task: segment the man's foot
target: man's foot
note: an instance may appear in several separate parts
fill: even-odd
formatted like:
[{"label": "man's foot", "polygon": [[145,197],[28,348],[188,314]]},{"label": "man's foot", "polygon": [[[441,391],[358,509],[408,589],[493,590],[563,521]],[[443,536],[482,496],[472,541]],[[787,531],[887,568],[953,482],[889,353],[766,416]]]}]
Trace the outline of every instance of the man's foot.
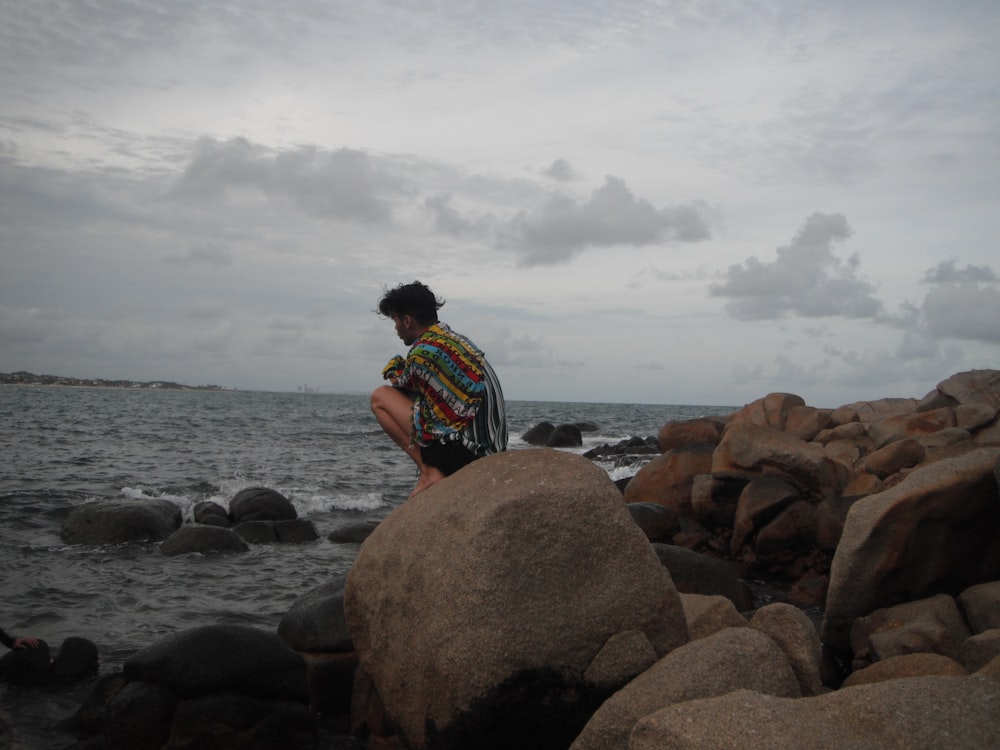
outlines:
[{"label": "man's foot", "polygon": [[438,468],[425,466],[421,472],[417,482],[410,494],[408,500],[446,477]]}]

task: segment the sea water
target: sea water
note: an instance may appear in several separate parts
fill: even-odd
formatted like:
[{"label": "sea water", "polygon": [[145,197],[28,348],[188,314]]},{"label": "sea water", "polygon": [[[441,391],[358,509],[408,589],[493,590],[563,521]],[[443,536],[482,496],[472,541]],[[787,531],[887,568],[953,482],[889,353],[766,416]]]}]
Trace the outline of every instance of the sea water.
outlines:
[{"label": "sea water", "polygon": [[[237,623],[273,631],[296,598],[351,566],[359,545],[331,543],[326,536],[347,522],[382,519],[405,500],[416,479],[413,464],[386,438],[370,412],[367,395],[0,385],[0,553],[2,602],[0,625],[9,633],[43,638],[55,649],[69,636],[85,637],[98,645],[102,675],[119,669],[127,656],[179,630],[214,623]],[[165,499],[177,504],[187,521],[196,503],[210,499],[225,506],[238,490],[256,485],[276,489],[290,499],[300,516],[313,522],[321,538],[309,544],[252,546],[247,554],[162,556],[155,543],[95,547],[67,545],[59,538],[62,523],[74,507],[92,498]],[[575,452],[636,437],[653,436],[664,422],[730,412],[734,407],[717,407],[510,401],[507,406],[512,450],[528,448],[519,436],[538,423],[590,423],[598,429],[584,433],[584,446]],[[0,748],[74,748],[74,737],[51,731],[54,723],[74,713],[94,682],[89,680],[69,688],[54,690],[0,686],[0,717],[11,729],[0,737]],[[636,471],[637,467],[602,464],[615,480]]]}]

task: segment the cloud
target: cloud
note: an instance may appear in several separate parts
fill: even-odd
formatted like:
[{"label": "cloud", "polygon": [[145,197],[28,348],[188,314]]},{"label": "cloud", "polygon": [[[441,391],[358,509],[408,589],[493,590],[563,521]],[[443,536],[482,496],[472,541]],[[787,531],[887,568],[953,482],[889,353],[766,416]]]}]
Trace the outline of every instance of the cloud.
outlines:
[{"label": "cloud", "polygon": [[998,277],[991,267],[986,265],[980,266],[967,265],[964,269],[957,268],[957,259],[949,259],[928,270],[924,276],[923,282],[930,284],[965,282],[984,282],[989,283],[998,281]]},{"label": "cloud", "polygon": [[204,137],[198,141],[193,157],[171,192],[176,197],[198,201],[223,198],[236,189],[254,190],[266,195],[284,197],[310,216],[378,224],[391,223],[392,205],[386,196],[401,193],[404,185],[399,177],[376,167],[365,152],[344,148],[327,153],[312,146],[275,152],[240,137],[224,141]]},{"label": "cloud", "polygon": [[565,159],[558,157],[547,169],[543,170],[542,174],[552,179],[562,182],[568,182],[577,178],[577,173],[570,163]]},{"label": "cloud", "polygon": [[933,288],[926,296],[922,308],[930,334],[937,338],[947,337],[996,343],[1000,343],[1000,289],[966,283],[948,284]]},{"label": "cloud", "polygon": [[657,209],[646,200],[635,197],[622,179],[607,175],[604,185],[594,190],[589,200],[580,204],[566,196],[555,196],[535,214],[519,212],[505,229],[505,242],[522,255],[522,264],[527,266],[553,264],[571,259],[589,247],[610,247],[618,245],[642,246],[672,241],[692,242],[709,238],[710,231],[701,211],[695,206]]},{"label": "cloud", "polygon": [[879,317],[882,313],[882,303],[873,296],[874,286],[858,276],[859,261],[856,254],[844,261],[833,254],[833,243],[847,239],[853,233],[842,215],[815,213],[809,217],[788,246],[778,248],[776,261],[764,262],[755,257],[748,258],[743,265],[731,265],[725,274],[725,282],[710,286],[710,295],[734,300],[726,305],[727,312],[733,317],[746,320],[777,319],[789,314],[811,317],[839,316],[849,318]]}]

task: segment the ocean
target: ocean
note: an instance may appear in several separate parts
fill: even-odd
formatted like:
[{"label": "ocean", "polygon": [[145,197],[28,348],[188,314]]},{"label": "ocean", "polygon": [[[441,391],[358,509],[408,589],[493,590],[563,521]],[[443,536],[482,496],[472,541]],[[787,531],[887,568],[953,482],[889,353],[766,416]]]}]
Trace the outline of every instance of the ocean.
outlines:
[{"label": "ocean", "polygon": [[[0,624],[9,634],[41,637],[55,650],[67,636],[85,637],[98,645],[101,675],[119,670],[127,656],[179,630],[213,623],[238,623],[273,631],[296,598],[351,566],[359,546],[329,542],[326,536],[342,523],[383,518],[407,498],[416,477],[413,465],[382,432],[369,410],[367,395],[0,385],[0,564],[3,570]],[[321,539],[302,545],[252,545],[249,554],[163,557],[154,543],[97,547],[69,546],[60,540],[61,525],[73,507],[93,498],[166,499],[178,505],[187,521],[196,502],[213,499],[225,506],[238,490],[255,486],[275,488],[291,500],[300,516],[314,522]],[[737,407],[509,401],[507,405],[511,450],[528,448],[519,436],[538,423],[592,423],[598,430],[584,433],[584,445],[574,453],[637,436],[653,436],[666,421],[729,413]],[[0,747],[14,750],[77,748],[76,738],[52,730],[54,723],[75,713],[95,680],[86,680],[69,688],[47,689],[0,686]],[[614,480],[631,475],[638,467],[601,463]],[[323,748],[344,747],[342,739],[326,738]]]}]

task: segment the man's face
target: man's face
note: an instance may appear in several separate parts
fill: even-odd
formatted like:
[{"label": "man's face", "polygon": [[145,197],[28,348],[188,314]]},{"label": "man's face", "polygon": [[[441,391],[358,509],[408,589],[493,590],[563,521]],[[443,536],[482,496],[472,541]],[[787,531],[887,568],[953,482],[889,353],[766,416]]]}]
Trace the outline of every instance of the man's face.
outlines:
[{"label": "man's face", "polygon": [[408,315],[400,316],[393,313],[392,320],[394,321],[396,333],[406,346],[411,346],[416,339],[416,336],[413,331],[414,322],[412,316]]}]

